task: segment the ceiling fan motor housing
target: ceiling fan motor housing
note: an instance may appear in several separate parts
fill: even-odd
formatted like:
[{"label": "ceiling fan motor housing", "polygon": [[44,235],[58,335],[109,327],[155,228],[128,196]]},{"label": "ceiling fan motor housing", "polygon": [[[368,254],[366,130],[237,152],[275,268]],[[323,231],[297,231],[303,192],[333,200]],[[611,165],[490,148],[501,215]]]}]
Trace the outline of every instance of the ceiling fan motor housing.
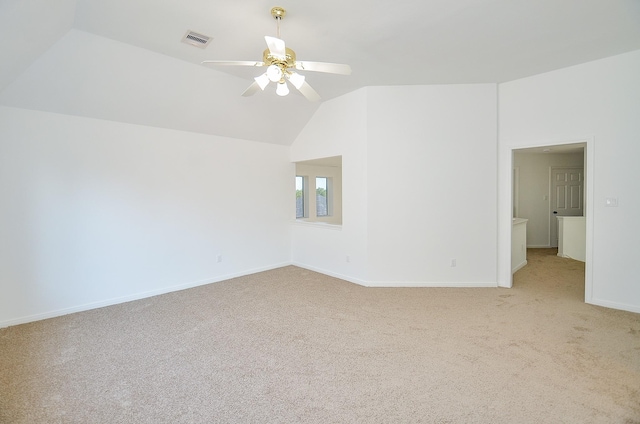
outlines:
[{"label": "ceiling fan motor housing", "polygon": [[296,55],[294,51],[289,48],[285,48],[286,53],[285,58],[277,57],[272,55],[269,49],[264,50],[263,55],[263,61],[265,66],[276,65],[280,67],[283,72],[288,68],[294,68],[296,60]]}]

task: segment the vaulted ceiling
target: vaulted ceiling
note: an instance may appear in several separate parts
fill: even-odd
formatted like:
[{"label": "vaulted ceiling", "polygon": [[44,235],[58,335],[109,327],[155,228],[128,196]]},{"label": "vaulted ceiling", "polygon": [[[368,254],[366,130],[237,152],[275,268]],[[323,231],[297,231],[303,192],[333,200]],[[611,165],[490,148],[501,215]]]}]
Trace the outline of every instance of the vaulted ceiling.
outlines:
[{"label": "vaulted ceiling", "polygon": [[[248,2],[233,0],[0,0],[0,105],[289,145],[318,108],[294,90],[288,97],[276,97],[272,86],[250,98],[239,96],[261,71],[255,68],[214,68],[201,65],[202,59],[261,60],[265,35],[275,36],[276,24],[269,11],[276,4],[288,10],[281,24],[281,36],[297,53],[298,59],[351,64],[352,76],[306,73],[307,81],[327,100],[365,86],[470,83],[500,83],[634,50],[640,49],[640,0],[410,0],[402,2],[324,0],[316,2],[259,0]],[[210,45],[204,50],[180,42],[187,29],[214,37]]]}]

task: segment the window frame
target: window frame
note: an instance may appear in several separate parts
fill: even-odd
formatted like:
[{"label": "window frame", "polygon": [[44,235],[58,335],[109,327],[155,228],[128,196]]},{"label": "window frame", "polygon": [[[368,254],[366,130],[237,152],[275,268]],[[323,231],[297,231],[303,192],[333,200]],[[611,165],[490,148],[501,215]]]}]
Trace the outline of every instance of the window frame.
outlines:
[{"label": "window frame", "polygon": [[[330,186],[330,182],[331,178],[323,176],[315,176],[316,184],[316,188],[315,192],[316,196],[316,217],[323,218],[332,216],[331,205],[331,195],[332,195]],[[324,180],[324,187],[325,192],[324,197],[326,209],[326,214],[320,214],[319,212],[318,193],[318,189],[323,187],[318,187],[318,180]]]},{"label": "window frame", "polygon": [[[308,218],[308,211],[309,207],[308,200],[308,177],[301,175],[297,175],[295,180],[296,184],[296,219],[301,219]],[[302,180],[301,181],[301,197],[302,201],[301,202],[302,216],[298,216],[298,179]]]},{"label": "window frame", "polygon": [[[317,224],[335,226],[342,226],[343,203],[342,194],[342,156],[335,156],[304,161],[295,162],[295,170],[294,177],[299,177],[304,179],[304,192],[303,197],[304,205],[296,204],[295,221],[302,224]],[[318,209],[318,203],[321,203],[324,211],[325,197],[318,198],[317,194],[316,179],[319,177],[326,181],[326,214],[317,215]],[[304,217],[297,216],[301,205],[304,210]]]}]

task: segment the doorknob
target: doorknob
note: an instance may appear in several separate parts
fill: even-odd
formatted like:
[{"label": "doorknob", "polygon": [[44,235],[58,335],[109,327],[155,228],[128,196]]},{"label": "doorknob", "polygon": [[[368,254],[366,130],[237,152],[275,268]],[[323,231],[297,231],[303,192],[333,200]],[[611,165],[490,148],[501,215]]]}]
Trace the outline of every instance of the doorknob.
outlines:
[{"label": "doorknob", "polygon": [[557,211],[553,211],[553,214],[557,214],[558,212]]}]

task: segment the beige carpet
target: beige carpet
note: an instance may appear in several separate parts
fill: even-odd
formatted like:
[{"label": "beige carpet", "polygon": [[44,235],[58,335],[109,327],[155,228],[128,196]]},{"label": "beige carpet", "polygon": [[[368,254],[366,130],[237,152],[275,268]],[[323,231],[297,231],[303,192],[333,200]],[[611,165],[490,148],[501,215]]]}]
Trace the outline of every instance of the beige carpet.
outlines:
[{"label": "beige carpet", "polygon": [[516,274],[514,289],[368,289],[293,266],[157,297],[0,330],[0,423],[239,423],[293,422],[316,423],[640,423],[640,315],[583,304],[583,263],[555,256],[555,251],[541,249],[529,251],[529,264]]}]

